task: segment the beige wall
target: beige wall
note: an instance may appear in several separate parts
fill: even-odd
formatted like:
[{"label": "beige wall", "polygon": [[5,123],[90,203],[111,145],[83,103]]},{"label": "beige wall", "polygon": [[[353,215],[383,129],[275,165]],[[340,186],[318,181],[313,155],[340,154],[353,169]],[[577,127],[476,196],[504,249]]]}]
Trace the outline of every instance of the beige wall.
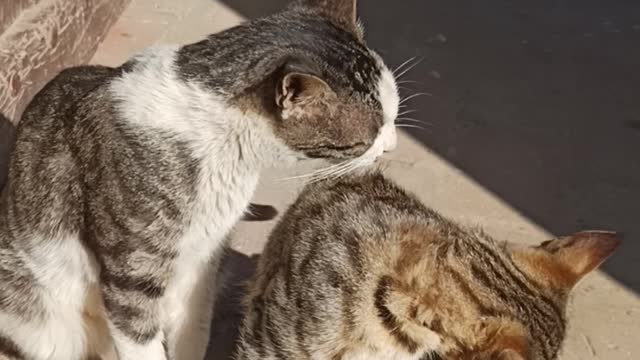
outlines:
[{"label": "beige wall", "polygon": [[64,68],[85,63],[90,59],[109,28],[116,20],[129,0],[12,0],[0,2],[0,112],[16,124],[28,102],[42,86]]}]

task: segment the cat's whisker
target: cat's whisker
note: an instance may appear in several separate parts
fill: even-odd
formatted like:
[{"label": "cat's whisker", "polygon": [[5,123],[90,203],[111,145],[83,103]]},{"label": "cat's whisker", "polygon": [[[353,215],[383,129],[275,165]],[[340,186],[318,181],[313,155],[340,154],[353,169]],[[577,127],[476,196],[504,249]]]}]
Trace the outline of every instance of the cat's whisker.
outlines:
[{"label": "cat's whisker", "polygon": [[421,126],[410,124],[397,124],[394,126],[401,128],[413,128],[420,129],[426,131],[427,131],[427,129]]},{"label": "cat's whisker", "polygon": [[333,175],[341,171],[348,165],[344,162],[341,167],[334,168],[324,172],[320,172],[316,174],[310,180],[311,183],[318,181],[331,178]]},{"label": "cat's whisker", "polygon": [[330,175],[334,173],[347,166],[353,160],[348,160],[320,169],[315,171],[310,174],[310,177],[314,178],[317,177],[325,177]]},{"label": "cat's whisker", "polygon": [[339,173],[334,176],[340,177],[345,175],[357,169],[362,166],[362,162],[358,159],[356,159],[347,167],[340,173]]},{"label": "cat's whisker", "polygon": [[332,178],[333,179],[338,179],[349,174],[361,166],[358,164],[354,164],[354,165],[348,168],[346,168],[342,171],[333,175]]},{"label": "cat's whisker", "polygon": [[424,92],[419,92],[406,97],[400,101],[399,105],[402,105],[408,101],[414,98],[421,96],[433,96],[433,94]]},{"label": "cat's whisker", "polygon": [[368,162],[361,158],[357,158],[341,163],[339,168],[332,169],[329,173],[322,174],[317,177],[310,180],[310,183],[314,183],[326,179],[337,179],[350,173],[363,166]]},{"label": "cat's whisker", "polygon": [[409,114],[418,112],[418,110],[417,109],[413,109],[411,110],[407,110],[402,112],[397,115],[397,116],[401,116]]},{"label": "cat's whisker", "polygon": [[348,161],[345,165],[345,166],[340,169],[336,171],[331,175],[333,178],[337,178],[343,175],[348,173],[358,167],[359,167],[359,160],[358,158]]},{"label": "cat's whisker", "polygon": [[413,118],[405,117],[401,117],[396,119],[396,124],[401,123],[405,121],[412,122],[420,123],[429,126],[433,126],[433,124],[429,122],[426,121]]},{"label": "cat's whisker", "polygon": [[348,162],[349,161],[347,161],[336,164],[333,164],[329,166],[315,170],[305,174],[287,177],[277,179],[277,181],[285,181],[298,179],[302,179],[319,175],[325,172],[331,171],[334,169],[338,168]]},{"label": "cat's whisker", "polygon": [[330,172],[323,174],[318,174],[318,176],[311,178],[309,182],[307,183],[314,183],[328,179],[336,178],[342,173],[346,171],[347,170],[344,170],[349,168],[348,163],[345,163],[343,167],[335,169],[334,169]]},{"label": "cat's whisker", "polygon": [[310,183],[314,183],[323,180],[332,178],[335,174],[340,173],[344,169],[348,167],[348,163],[343,163],[341,167],[335,168],[325,172],[319,173],[312,177],[309,181]]},{"label": "cat's whisker", "polygon": [[411,70],[421,63],[424,59],[425,58],[419,58],[415,63],[403,70],[400,74],[394,76],[397,81],[399,79],[406,74]]},{"label": "cat's whisker", "polygon": [[401,81],[396,81],[396,85],[407,84],[418,84],[422,85],[425,84],[419,81],[409,80],[399,80]]},{"label": "cat's whisker", "polygon": [[393,70],[392,73],[395,76],[396,73],[401,69],[412,61],[416,59],[416,56],[414,56],[405,61]]}]

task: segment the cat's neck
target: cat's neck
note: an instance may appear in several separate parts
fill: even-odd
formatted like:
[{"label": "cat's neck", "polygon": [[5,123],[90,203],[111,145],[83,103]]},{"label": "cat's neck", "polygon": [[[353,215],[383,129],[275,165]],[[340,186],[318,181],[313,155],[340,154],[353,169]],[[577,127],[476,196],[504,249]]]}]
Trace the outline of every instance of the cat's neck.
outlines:
[{"label": "cat's neck", "polygon": [[225,89],[206,89],[196,82],[181,78],[175,70],[175,60],[177,47],[163,47],[149,49],[133,59],[131,69],[110,85],[111,95],[116,99],[119,112],[124,121],[143,130],[157,130],[184,143],[191,148],[194,156],[199,159],[214,159],[218,162],[232,162],[237,167],[259,170],[265,167],[295,161],[294,155],[272,134],[268,120],[253,112],[247,112],[231,103]]}]

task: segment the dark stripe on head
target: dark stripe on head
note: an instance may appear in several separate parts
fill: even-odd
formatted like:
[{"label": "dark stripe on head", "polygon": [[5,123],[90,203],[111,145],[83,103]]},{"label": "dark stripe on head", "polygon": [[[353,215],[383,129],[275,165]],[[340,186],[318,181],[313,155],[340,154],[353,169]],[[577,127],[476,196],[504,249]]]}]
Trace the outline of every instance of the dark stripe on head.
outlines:
[{"label": "dark stripe on head", "polygon": [[520,289],[524,290],[532,297],[543,301],[555,314],[558,319],[564,319],[564,312],[551,300],[541,294],[534,285],[529,282],[527,276],[519,269],[515,266],[507,266],[504,260],[500,257],[488,246],[479,241],[478,244],[495,260],[492,263],[498,264],[500,268],[500,272],[506,274],[510,279],[512,281],[516,283]]},{"label": "dark stripe on head", "polygon": [[555,356],[564,338],[565,328],[564,318],[560,309],[549,299],[534,288],[532,284],[524,283],[526,278],[517,268],[518,274],[514,273],[501,257],[488,246],[479,241],[469,242],[468,248],[474,255],[471,266],[473,276],[482,283],[485,288],[491,291],[516,313],[520,321],[529,328],[532,334],[532,338],[539,344],[539,348],[544,352],[545,358],[551,359]]},{"label": "dark stripe on head", "polygon": [[471,300],[476,306],[481,314],[485,316],[502,316],[503,314],[494,308],[488,306],[484,304],[484,303],[471,288],[469,285],[469,280],[465,279],[461,274],[450,268],[449,272],[453,280],[457,283],[459,287]]}]

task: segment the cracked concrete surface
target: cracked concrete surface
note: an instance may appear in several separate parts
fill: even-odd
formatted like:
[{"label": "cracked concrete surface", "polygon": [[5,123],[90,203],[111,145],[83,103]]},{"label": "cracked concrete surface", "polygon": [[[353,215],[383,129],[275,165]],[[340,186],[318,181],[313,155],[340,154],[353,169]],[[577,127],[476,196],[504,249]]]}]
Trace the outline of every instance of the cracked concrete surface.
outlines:
[{"label": "cracked concrete surface", "polygon": [[[392,67],[413,56],[425,59],[406,75],[406,79],[420,83],[407,83],[404,95],[422,91],[433,95],[413,98],[408,105],[420,111],[410,117],[433,123],[422,130],[401,133],[399,148],[386,158],[386,173],[440,212],[466,223],[482,225],[494,237],[532,244],[554,236],[587,228],[606,228],[625,232],[624,244],[600,272],[593,274],[579,285],[570,309],[571,325],[562,360],[605,359],[639,359],[640,345],[637,340],[640,329],[640,220],[640,108],[637,97],[640,92],[640,6],[628,1],[534,1],[508,2],[493,0],[479,3],[467,0],[411,0],[392,2],[361,1],[361,15],[366,26],[368,42],[380,50]],[[285,1],[229,0],[224,2],[209,0],[133,0],[93,57],[92,63],[117,65],[142,48],[155,44],[191,42],[241,22],[246,17],[256,17],[275,10]],[[237,308],[242,283],[249,275],[275,221],[241,223],[232,236],[232,249],[222,269],[228,284],[216,309],[209,359],[227,359],[232,348],[238,317]],[[253,201],[274,206],[281,212],[294,200],[301,183],[284,177],[305,173],[305,168],[294,171],[266,173]]]}]

